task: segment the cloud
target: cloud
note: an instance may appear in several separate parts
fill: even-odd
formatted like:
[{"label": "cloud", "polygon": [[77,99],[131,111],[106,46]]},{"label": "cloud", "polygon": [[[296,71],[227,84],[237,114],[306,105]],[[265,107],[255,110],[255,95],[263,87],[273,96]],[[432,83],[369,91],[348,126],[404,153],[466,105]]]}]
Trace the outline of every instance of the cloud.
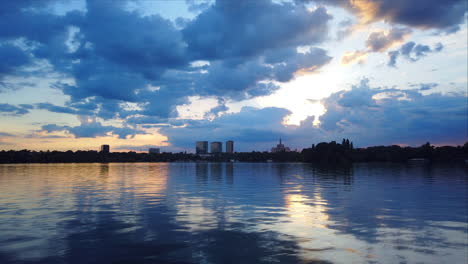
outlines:
[{"label": "cloud", "polygon": [[382,52],[386,50],[397,43],[402,42],[411,32],[411,30],[407,28],[392,28],[391,30],[386,32],[384,31],[374,32],[370,34],[366,42],[366,45],[369,51],[376,52]]},{"label": "cloud", "polygon": [[320,43],[324,40],[328,32],[327,22],[331,19],[324,8],[319,8],[313,11],[309,11],[302,6],[297,6],[290,3],[274,3],[269,0],[260,0],[254,1],[242,0],[235,3],[228,1],[218,1],[208,9],[203,12],[182,31],[189,49],[195,58],[207,60],[240,57],[249,57],[259,55],[268,49],[272,49]]},{"label": "cloud", "polygon": [[358,49],[358,51],[348,52],[344,54],[341,60],[341,62],[344,66],[345,65],[351,64],[356,62],[360,64],[364,63],[367,58],[368,54],[368,52],[363,50],[359,51]]},{"label": "cloud", "polygon": [[[294,78],[297,73],[305,71],[315,71],[332,60],[323,49],[313,48],[307,53],[296,52],[298,46],[319,44],[326,39],[328,32],[328,23],[331,18],[324,7],[310,11],[303,6],[290,3],[277,3],[269,0],[245,1],[234,2],[218,1],[212,4],[204,4],[196,17],[177,26],[173,22],[158,15],[145,16],[125,8],[127,1],[120,1],[113,5],[100,1],[86,1],[86,11],[71,11],[59,16],[49,11],[54,2],[23,1],[19,4],[3,4],[9,11],[0,17],[0,58],[8,58],[10,62],[0,64],[0,75],[15,75],[20,67],[46,61],[55,72],[72,81],[55,83],[54,87],[58,88],[71,99],[62,106],[45,103],[37,104],[38,108],[53,112],[83,115],[92,115],[106,120],[116,118],[120,119],[150,117],[161,119],[173,118],[177,116],[176,106],[187,103],[189,96],[215,97],[221,100],[242,100],[271,94],[279,88],[277,82],[286,82]],[[1,41],[13,41],[22,39],[23,47],[7,46]],[[204,60],[205,66],[193,66],[193,61]],[[129,110],[124,106],[128,102],[137,105],[135,109]]]},{"label": "cloud", "polygon": [[212,1],[210,0],[186,0],[186,4],[188,5],[188,10],[192,12],[196,12],[203,11],[209,8]]},{"label": "cloud", "polygon": [[263,56],[242,62],[227,60],[220,62],[213,62],[207,69],[208,73],[199,74],[199,78],[194,79],[194,89],[198,95],[207,96],[211,95],[238,100],[248,99],[249,98],[268,95],[280,88],[270,81],[286,82],[291,80],[298,71],[306,70],[313,71],[328,63],[331,59],[325,50],[318,48],[312,48],[308,53],[298,53],[295,49],[289,48],[266,52]]},{"label": "cloud", "polygon": [[411,62],[415,62],[426,56],[427,54],[432,53],[440,52],[444,47],[441,43],[437,43],[433,48],[427,45],[417,44],[411,41],[406,43],[400,47],[400,49],[388,52],[389,59],[388,66],[392,67],[396,67],[397,60],[400,55],[404,57],[407,60]]},{"label": "cloud", "polygon": [[218,100],[218,105],[209,110],[205,115],[205,118],[216,117],[217,117],[223,112],[225,112],[229,109],[226,105],[226,104],[225,100],[221,99]]},{"label": "cloud", "polygon": [[[360,18],[363,23],[368,23],[382,20],[397,24],[401,24],[424,29],[435,29],[444,31],[449,33],[454,32],[459,30],[459,26],[464,20],[464,16],[467,9],[467,5],[465,0],[447,0],[443,1],[437,0],[413,0],[411,1],[403,0],[315,0],[315,2],[332,5],[339,5],[354,13]],[[298,0],[301,2],[309,2],[309,0]]]},{"label": "cloud", "polygon": [[338,24],[339,28],[336,34],[336,39],[337,41],[341,41],[342,40],[353,32],[354,26],[355,23],[351,19],[347,19],[342,21]]},{"label": "cloud", "polygon": [[[126,11],[118,4],[110,6],[107,2],[97,1],[87,1],[87,12],[85,17],[83,23],[78,25],[80,30],[80,36],[93,45],[90,47],[81,46],[78,53],[82,52],[81,56],[97,56],[95,63],[111,63],[122,67],[128,71],[134,73],[139,73],[147,79],[157,79],[165,69],[182,67],[188,65],[187,51],[180,32],[174,26],[171,21],[165,19],[157,15],[147,16],[142,16],[135,12],[130,12]],[[117,67],[117,70],[124,70]]]},{"label": "cloud", "polygon": [[15,135],[8,133],[4,132],[0,132],[0,137],[12,137]]},{"label": "cloud", "polygon": [[389,60],[387,64],[387,65],[391,67],[395,67],[396,66],[396,62],[399,55],[400,54],[399,51],[390,51],[389,53],[388,51]]},{"label": "cloud", "polygon": [[[384,52],[389,48],[401,42],[412,32],[411,29],[398,27],[394,27],[388,31],[378,31],[371,33],[366,41],[366,45],[367,49],[363,50],[358,50],[350,52],[346,52],[341,59],[341,63],[344,65],[356,63],[362,64],[366,61],[367,57],[370,53],[377,52]],[[396,60],[397,54],[393,52],[389,54],[391,60]]]},{"label": "cloud", "polygon": [[423,84],[419,84],[419,91],[427,91],[432,89],[440,85],[437,83],[421,83]]},{"label": "cloud", "polygon": [[23,115],[29,113],[29,109],[30,110],[34,108],[32,105],[26,104],[13,105],[9,104],[0,104],[0,113],[3,113],[12,115],[16,115],[18,116]]},{"label": "cloud", "polygon": [[43,109],[47,110],[51,112],[59,113],[76,114],[77,114],[77,111],[73,109],[68,107],[58,106],[54,105],[50,103],[40,103],[36,104],[36,106],[37,109]]},{"label": "cloud", "polygon": [[107,126],[103,125],[99,122],[93,121],[88,122],[82,120],[81,125],[72,127],[70,126],[61,126],[54,124],[49,124],[41,126],[41,130],[49,133],[53,132],[62,131],[73,135],[77,138],[88,137],[88,138],[101,137],[112,135],[116,135],[122,139],[129,137],[131,138],[137,134],[145,134],[145,132],[140,130],[135,129],[128,127],[123,127]]},{"label": "cloud", "polygon": [[29,64],[30,60],[29,56],[21,49],[13,45],[9,44],[0,44],[0,79],[6,75],[14,73],[18,68]]},{"label": "cloud", "polygon": [[[358,50],[351,52],[346,52],[342,58],[341,63],[345,65],[347,64],[351,64],[356,62],[360,64],[364,63],[366,61],[368,54],[375,52],[383,52],[395,45],[401,42],[412,32],[411,29],[405,28],[398,27],[390,29],[389,31],[379,31],[371,33],[366,41],[367,50]],[[389,53],[390,59],[395,59],[396,61],[397,54]]]}]

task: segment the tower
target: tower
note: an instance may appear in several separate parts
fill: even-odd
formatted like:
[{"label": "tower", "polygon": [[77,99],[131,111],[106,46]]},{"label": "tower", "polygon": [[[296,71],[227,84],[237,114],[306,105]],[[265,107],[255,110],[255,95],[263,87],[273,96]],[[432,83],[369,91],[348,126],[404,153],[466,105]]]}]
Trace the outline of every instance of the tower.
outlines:
[{"label": "tower", "polygon": [[100,150],[101,153],[109,153],[110,151],[110,146],[108,145],[101,145]]},{"label": "tower", "polygon": [[211,149],[211,153],[221,153],[222,151],[222,142],[211,142],[211,146],[210,144]]},{"label": "tower", "polygon": [[207,154],[208,152],[208,141],[197,141],[196,144],[196,154]]},{"label": "tower", "polygon": [[230,140],[228,141],[226,141],[226,153],[234,153],[234,141]]}]

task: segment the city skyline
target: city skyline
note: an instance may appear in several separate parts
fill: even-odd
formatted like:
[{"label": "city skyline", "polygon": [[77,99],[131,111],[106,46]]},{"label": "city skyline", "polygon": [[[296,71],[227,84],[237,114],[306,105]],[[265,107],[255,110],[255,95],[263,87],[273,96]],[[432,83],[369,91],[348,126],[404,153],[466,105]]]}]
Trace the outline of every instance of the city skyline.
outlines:
[{"label": "city skyline", "polygon": [[351,138],[357,147],[381,145],[419,146],[428,142],[436,146],[461,145],[468,140],[467,71],[467,2],[462,0],[444,1],[339,0],[173,1],[122,0],[117,2],[77,0],[46,0],[42,1],[8,1],[0,3],[0,87],[0,149],[67,150],[94,149],[103,143],[110,144],[115,151],[147,151],[151,148],[160,148],[170,152],[191,151],[196,140],[208,138],[218,141],[230,139],[236,142],[236,151],[270,150],[281,136],[290,149],[300,149],[313,143]]}]

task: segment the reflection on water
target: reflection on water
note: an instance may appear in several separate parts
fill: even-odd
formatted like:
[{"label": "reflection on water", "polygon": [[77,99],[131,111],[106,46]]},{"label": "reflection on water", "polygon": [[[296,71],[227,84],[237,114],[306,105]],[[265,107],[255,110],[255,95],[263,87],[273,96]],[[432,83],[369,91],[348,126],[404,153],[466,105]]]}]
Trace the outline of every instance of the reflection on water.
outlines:
[{"label": "reflection on water", "polygon": [[371,164],[360,164],[350,168],[317,168],[307,164],[247,163],[185,163],[123,164],[68,164],[0,165],[0,263],[272,263],[468,263],[467,200],[468,174],[466,168],[459,167]]}]

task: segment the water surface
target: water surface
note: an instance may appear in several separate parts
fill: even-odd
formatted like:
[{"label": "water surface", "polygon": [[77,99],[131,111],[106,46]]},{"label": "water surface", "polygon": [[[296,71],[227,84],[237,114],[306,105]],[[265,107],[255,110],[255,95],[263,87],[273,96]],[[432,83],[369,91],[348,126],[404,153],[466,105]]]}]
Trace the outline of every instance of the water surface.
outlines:
[{"label": "water surface", "polygon": [[390,164],[359,164],[347,169],[317,168],[307,164],[247,163],[118,163],[112,164],[28,164],[0,165],[0,263],[468,263],[467,199],[468,175],[466,167]]}]

